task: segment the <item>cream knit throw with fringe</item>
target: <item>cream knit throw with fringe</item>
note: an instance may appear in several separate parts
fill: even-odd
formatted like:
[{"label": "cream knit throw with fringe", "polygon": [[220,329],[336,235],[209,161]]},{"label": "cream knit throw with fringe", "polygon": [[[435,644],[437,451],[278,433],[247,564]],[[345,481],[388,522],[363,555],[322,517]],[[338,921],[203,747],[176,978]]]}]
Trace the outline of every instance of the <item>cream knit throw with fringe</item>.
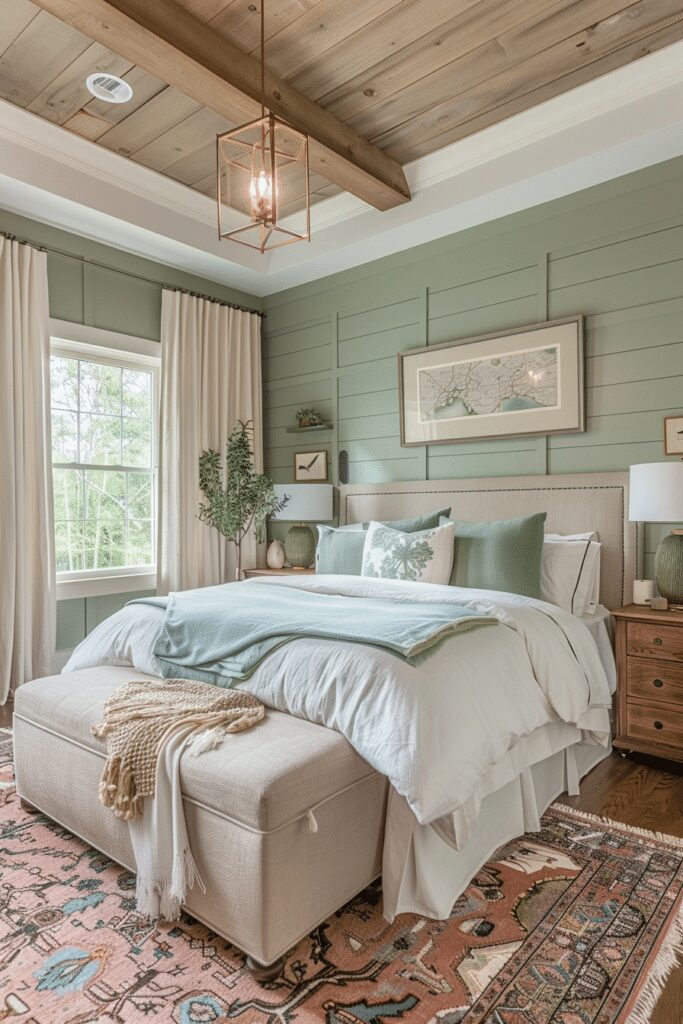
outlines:
[{"label": "cream knit throw with fringe", "polygon": [[197,755],[220,744],[226,734],[245,730],[263,719],[265,708],[259,700],[243,692],[185,680],[147,680],[129,682],[118,689],[106,703],[103,722],[92,727],[92,733],[107,740],[108,754],[99,789],[101,802],[127,821],[136,864],[136,900],[138,913],[150,919],[178,920],[188,889],[196,883],[205,890],[192,854],[186,827],[180,780],[180,763],[184,754]]},{"label": "cream knit throw with fringe", "polygon": [[181,728],[191,726],[203,733],[191,746],[195,754],[220,744],[225,734],[242,731],[254,725],[264,717],[264,705],[256,698],[240,691],[218,688],[209,684],[178,679],[129,681],[119,688],[105,703],[103,722],[91,727],[92,734],[106,740],[108,755],[99,786],[100,801],[118,816],[128,820],[142,816],[144,798],[154,796],[158,758],[163,745],[172,733]]}]

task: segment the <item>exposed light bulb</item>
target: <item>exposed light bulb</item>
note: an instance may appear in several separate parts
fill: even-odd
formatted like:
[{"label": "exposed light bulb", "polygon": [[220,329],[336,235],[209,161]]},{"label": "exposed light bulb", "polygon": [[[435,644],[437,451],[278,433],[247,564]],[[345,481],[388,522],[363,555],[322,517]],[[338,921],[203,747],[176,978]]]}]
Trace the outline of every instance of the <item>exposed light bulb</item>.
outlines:
[{"label": "exposed light bulb", "polygon": [[262,169],[258,175],[252,176],[250,181],[249,190],[252,212],[254,219],[267,222],[272,220],[272,181],[270,176]]}]

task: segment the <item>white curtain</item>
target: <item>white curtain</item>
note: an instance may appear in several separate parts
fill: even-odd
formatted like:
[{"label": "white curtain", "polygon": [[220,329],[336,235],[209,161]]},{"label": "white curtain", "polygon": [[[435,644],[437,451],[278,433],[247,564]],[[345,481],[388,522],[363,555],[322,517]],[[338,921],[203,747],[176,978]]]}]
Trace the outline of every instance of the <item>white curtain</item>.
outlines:
[{"label": "white curtain", "polygon": [[[215,530],[197,519],[199,500],[198,460],[201,452],[209,447],[224,453],[227,438],[239,420],[253,421],[255,466],[260,473],[263,463],[261,357],[261,318],[257,315],[182,293],[164,290],[162,297],[162,356],[160,426],[160,494],[157,593],[219,584],[235,578],[235,549]],[[242,567],[255,566],[257,558],[256,538],[249,535],[242,544]]]},{"label": "white curtain", "polygon": [[0,236],[0,704],[7,699],[9,692],[30,679],[50,674],[55,646],[55,585],[50,424],[48,292],[46,253]]}]

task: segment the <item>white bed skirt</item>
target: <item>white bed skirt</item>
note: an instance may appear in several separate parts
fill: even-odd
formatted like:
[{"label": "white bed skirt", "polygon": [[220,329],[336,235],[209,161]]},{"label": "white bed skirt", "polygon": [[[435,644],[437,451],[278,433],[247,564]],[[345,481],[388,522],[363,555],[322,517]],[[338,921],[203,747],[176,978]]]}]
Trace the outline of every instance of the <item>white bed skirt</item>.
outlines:
[{"label": "white bed skirt", "polygon": [[[405,801],[390,786],[384,847],[383,880],[385,918],[391,922],[398,913],[415,913],[429,918],[448,919],[457,899],[483,864],[504,844],[526,832],[539,831],[541,815],[562,792],[577,795],[579,780],[612,751],[598,745],[574,742],[523,769],[514,779],[484,797],[476,825],[462,848],[457,850],[441,836],[436,825],[420,825]],[[537,737],[546,743],[550,737]]]}]

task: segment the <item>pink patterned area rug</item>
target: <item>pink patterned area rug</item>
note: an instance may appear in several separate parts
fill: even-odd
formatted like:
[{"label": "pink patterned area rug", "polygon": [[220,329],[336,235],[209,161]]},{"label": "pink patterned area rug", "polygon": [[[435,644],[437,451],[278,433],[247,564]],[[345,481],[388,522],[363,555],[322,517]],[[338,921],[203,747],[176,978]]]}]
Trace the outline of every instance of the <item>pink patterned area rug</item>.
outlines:
[{"label": "pink patterned area rug", "polygon": [[[41,815],[22,811],[14,788],[12,762],[0,758],[0,1019],[29,1024],[124,1024],[204,1024],[232,1020],[247,1024],[479,1024],[647,1024],[668,971],[674,966],[683,936],[683,841],[630,828],[554,805],[544,817],[542,831],[509,843],[477,874],[445,923],[403,914],[390,926],[382,919],[380,885],[371,886],[308,936],[288,955],[282,977],[262,988],[246,972],[242,953],[187,916],[175,925],[152,926],[135,913],[134,876]],[[10,758],[8,736],[0,736],[0,749]]]}]

